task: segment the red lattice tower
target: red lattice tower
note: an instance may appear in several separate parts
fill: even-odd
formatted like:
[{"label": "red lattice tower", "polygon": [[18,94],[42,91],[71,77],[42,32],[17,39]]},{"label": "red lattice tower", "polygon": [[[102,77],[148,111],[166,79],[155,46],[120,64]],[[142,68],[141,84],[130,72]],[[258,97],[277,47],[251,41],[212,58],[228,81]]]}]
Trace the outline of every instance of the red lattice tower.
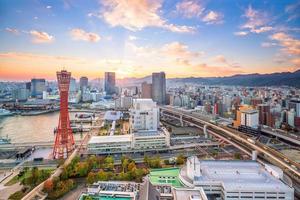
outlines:
[{"label": "red lattice tower", "polygon": [[74,149],[75,145],[72,130],[70,126],[69,114],[68,109],[68,94],[70,82],[71,73],[64,70],[60,71],[62,72],[57,72],[58,85],[60,93],[60,114],[58,128],[57,127],[55,142],[53,150],[53,157],[56,159],[65,158],[69,156]]}]

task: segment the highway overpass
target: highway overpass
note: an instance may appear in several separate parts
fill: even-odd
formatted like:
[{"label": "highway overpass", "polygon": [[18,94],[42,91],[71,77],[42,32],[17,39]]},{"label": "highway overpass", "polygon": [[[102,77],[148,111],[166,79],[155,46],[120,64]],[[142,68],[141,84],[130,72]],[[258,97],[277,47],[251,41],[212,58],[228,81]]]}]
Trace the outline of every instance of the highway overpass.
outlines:
[{"label": "highway overpass", "polygon": [[[300,167],[299,163],[291,160],[284,155],[265,145],[253,140],[253,139],[238,131],[233,130],[228,128],[221,125],[217,125],[208,121],[206,121],[188,112],[183,111],[168,107],[164,107],[160,106],[160,111],[161,115],[165,115],[172,116],[177,119],[181,121],[181,123],[186,122],[190,124],[193,124],[199,127],[204,127],[211,133],[218,137],[226,139],[230,143],[243,149],[248,153],[255,150],[259,153],[258,155],[263,159],[279,167],[287,174],[291,177],[296,185],[296,187],[300,185]],[[297,192],[299,192],[298,188],[294,188],[298,190]]]}]

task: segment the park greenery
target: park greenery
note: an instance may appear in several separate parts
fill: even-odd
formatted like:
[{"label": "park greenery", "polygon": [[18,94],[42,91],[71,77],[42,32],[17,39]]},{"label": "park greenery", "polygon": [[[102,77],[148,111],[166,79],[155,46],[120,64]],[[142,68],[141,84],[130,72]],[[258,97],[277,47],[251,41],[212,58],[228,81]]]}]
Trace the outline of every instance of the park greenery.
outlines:
[{"label": "park greenery", "polygon": [[12,179],[7,184],[7,185],[11,185],[15,183],[19,182],[24,186],[21,191],[18,191],[10,195],[9,199],[14,200],[21,199],[27,193],[35,187],[41,183],[48,178],[51,174],[52,170],[46,169],[39,169],[36,167],[34,167],[30,169],[26,167],[21,171],[20,170],[19,174]]},{"label": "park greenery", "polygon": [[43,191],[48,194],[47,199],[58,199],[71,190],[76,188],[78,180],[85,179],[88,184],[91,184],[98,181],[107,181],[111,180],[122,181],[131,181],[142,182],[143,177],[149,173],[151,168],[156,168],[169,167],[175,165],[180,165],[184,164],[185,158],[183,155],[179,155],[174,159],[174,163],[167,160],[163,160],[158,156],[144,156],[144,163],[138,164],[130,157],[122,156],[121,158],[121,162],[116,163],[113,156],[95,156],[93,155],[83,159],[77,156],[73,159],[69,165],[63,167],[60,176],[52,179],[47,179],[51,174],[51,170],[41,170],[35,167],[31,169],[28,168],[24,168],[17,177],[12,179],[10,184],[21,182],[25,187],[21,190],[11,195],[10,199],[15,200],[20,199],[33,188],[44,181],[44,187]]}]

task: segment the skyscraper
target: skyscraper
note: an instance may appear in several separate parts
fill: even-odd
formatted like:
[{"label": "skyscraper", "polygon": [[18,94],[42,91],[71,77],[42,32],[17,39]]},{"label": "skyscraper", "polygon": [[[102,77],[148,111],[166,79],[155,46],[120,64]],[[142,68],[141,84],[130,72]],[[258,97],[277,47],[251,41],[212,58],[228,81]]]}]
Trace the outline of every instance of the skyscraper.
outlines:
[{"label": "skyscraper", "polygon": [[116,93],[116,87],[115,76],[115,72],[105,72],[105,78],[104,85],[104,89],[107,95],[111,95],[115,93]]},{"label": "skyscraper", "polygon": [[141,86],[141,98],[147,98],[151,99],[152,97],[152,84],[146,83],[148,82],[143,82]]},{"label": "skyscraper", "polygon": [[157,102],[158,104],[162,104],[162,105],[166,104],[166,83],[165,74],[164,72],[160,72],[158,73],[153,73],[152,76],[152,97],[153,101]]},{"label": "skyscraper", "polygon": [[39,96],[41,97],[43,93],[44,90],[45,92],[46,88],[45,79],[31,79],[31,93],[32,97],[39,97]]},{"label": "skyscraper", "polygon": [[86,77],[81,77],[80,80],[80,90],[85,90],[83,89],[88,87],[88,78]]},{"label": "skyscraper", "polygon": [[72,77],[71,76],[70,82],[70,86],[69,91],[70,93],[75,92],[76,92],[76,79]]}]

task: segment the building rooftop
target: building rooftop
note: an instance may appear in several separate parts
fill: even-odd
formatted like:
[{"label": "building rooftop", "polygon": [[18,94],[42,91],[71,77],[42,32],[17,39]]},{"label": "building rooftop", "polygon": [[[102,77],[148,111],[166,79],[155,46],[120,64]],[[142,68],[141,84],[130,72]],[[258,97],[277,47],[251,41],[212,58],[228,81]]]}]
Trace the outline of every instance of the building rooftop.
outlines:
[{"label": "building rooftop", "polygon": [[104,118],[105,120],[114,121],[119,120],[121,117],[121,112],[119,111],[108,111],[106,112],[105,113]]},{"label": "building rooftop", "polygon": [[129,134],[125,135],[121,135],[105,136],[92,136],[89,142],[87,143],[90,144],[97,144],[106,143],[110,143],[115,142],[113,143],[124,142],[131,142],[131,135]]},{"label": "building rooftop", "polygon": [[207,200],[207,197],[202,188],[195,189],[193,188],[173,188],[173,192],[174,198],[176,200]]},{"label": "building rooftop", "polygon": [[155,185],[165,184],[169,184],[175,187],[181,187],[182,185],[178,177],[180,169],[178,168],[166,168],[162,169],[152,169],[149,176],[150,178],[150,182]]},{"label": "building rooftop", "polygon": [[[265,167],[256,162],[252,161],[215,161],[199,160],[200,168],[200,176],[194,176],[194,182],[201,185],[207,183],[221,183],[226,191],[232,191],[237,190],[266,191],[292,191],[293,189],[286,185],[281,180],[277,178],[267,171]],[[279,172],[274,170],[273,173],[277,173]],[[186,170],[192,170],[191,168]]]}]

